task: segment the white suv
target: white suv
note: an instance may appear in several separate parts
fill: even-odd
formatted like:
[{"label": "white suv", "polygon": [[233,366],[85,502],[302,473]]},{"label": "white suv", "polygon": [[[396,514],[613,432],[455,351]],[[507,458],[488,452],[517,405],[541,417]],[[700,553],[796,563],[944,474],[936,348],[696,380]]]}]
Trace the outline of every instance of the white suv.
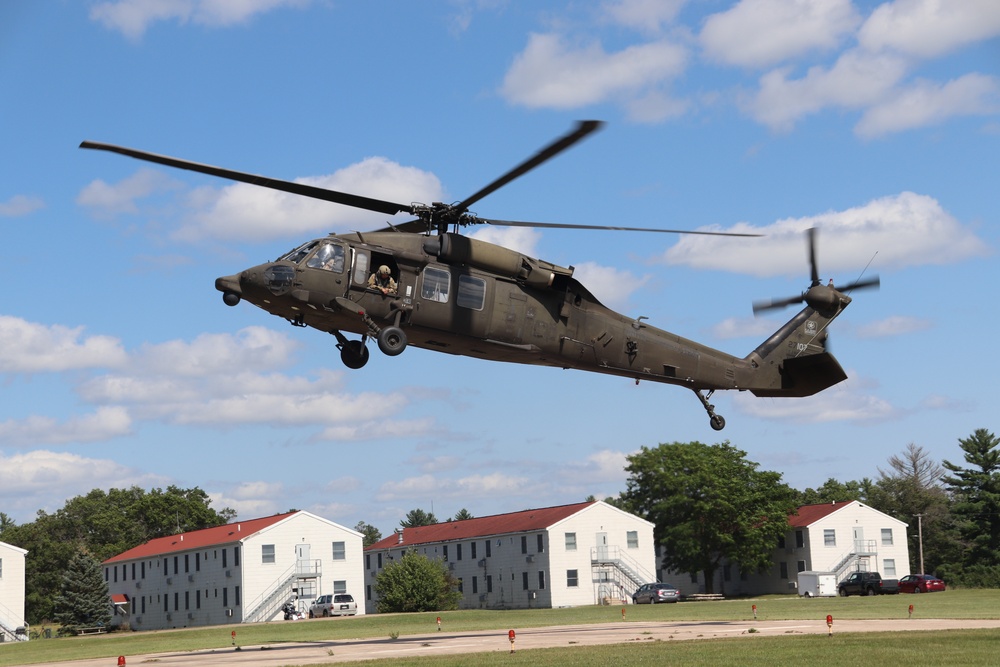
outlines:
[{"label": "white suv", "polygon": [[352,616],[357,614],[357,605],[352,595],[348,594],[337,594],[333,595],[324,595],[317,597],[310,607],[308,614],[310,618],[347,615]]}]

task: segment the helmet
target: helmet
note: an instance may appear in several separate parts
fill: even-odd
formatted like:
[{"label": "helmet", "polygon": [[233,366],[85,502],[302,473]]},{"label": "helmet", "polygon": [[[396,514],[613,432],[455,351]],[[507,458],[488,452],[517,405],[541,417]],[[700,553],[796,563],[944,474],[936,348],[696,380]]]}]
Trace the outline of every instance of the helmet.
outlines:
[{"label": "helmet", "polygon": [[390,274],[390,270],[388,266],[384,265],[381,265],[378,270],[378,273],[383,276],[387,276]]}]

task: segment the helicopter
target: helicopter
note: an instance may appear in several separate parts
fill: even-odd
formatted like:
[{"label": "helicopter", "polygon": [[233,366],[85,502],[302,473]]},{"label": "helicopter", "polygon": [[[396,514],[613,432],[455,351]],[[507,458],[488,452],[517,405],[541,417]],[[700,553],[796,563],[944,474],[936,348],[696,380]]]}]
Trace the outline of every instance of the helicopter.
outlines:
[{"label": "helicopter", "polygon": [[333,335],[344,366],[359,370],[370,360],[368,342],[373,339],[383,354],[396,357],[409,346],[487,360],[581,370],[686,387],[697,395],[715,431],[724,429],[726,421],[709,401],[715,390],[749,391],[759,397],[808,397],[842,381],[848,376],[826,347],[828,326],[851,302],[848,291],[878,285],[878,277],[837,287],[821,284],[816,264],[815,229],[807,235],[812,280],[808,289],[796,296],[755,303],[755,312],[802,303],[804,308],[744,358],[733,356],[609,309],[573,276],[574,266],[564,267],[460,233],[462,228],[479,224],[550,229],[580,229],[751,237],[759,234],[515,221],[481,218],[469,210],[476,202],[562,152],[602,126],[602,121],[579,121],[573,129],[460,203],[403,204],[242,172],[110,144],[84,141],[80,148],[107,151],[166,166],[188,170],[393,216],[402,213],[414,218],[376,231],[337,234],[311,239],[275,259],[214,281],[226,305],[235,306],[244,300],[299,327],[310,327]]}]

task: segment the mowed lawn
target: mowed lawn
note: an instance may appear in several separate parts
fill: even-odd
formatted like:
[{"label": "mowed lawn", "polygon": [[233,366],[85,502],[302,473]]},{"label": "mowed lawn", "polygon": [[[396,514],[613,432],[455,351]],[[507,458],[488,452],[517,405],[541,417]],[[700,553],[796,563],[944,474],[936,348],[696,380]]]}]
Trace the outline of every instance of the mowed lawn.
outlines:
[{"label": "mowed lawn", "polygon": [[[956,590],[933,594],[811,599],[771,596],[750,599],[658,605],[596,606],[568,609],[491,611],[463,611],[411,614],[395,614],[162,631],[113,633],[83,637],[43,639],[0,646],[0,667],[38,663],[171,652],[231,647],[235,629],[237,645],[256,646],[281,643],[382,638],[436,632],[438,615],[446,632],[493,630],[505,635],[508,629],[615,622],[686,621],[745,621],[753,619],[753,604],[759,620],[823,620],[828,613],[836,619],[906,619],[913,604],[913,618],[972,619],[1000,619],[1000,590]],[[1000,633],[992,629],[932,632],[842,633],[826,636],[749,637],[674,642],[643,640],[641,631],[633,642],[602,647],[520,650],[513,657],[504,652],[477,654],[476,664],[516,661],[534,665],[592,665],[653,663],[665,660],[687,664],[788,664],[795,661],[812,665],[841,664],[998,665]],[[394,660],[393,665],[468,665],[468,657],[451,661],[443,656],[405,661]]]}]

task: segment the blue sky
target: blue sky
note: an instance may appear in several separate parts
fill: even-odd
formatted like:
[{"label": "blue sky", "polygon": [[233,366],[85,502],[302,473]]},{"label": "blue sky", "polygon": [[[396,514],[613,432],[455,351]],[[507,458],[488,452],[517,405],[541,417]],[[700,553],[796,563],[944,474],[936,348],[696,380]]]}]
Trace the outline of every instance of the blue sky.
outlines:
[{"label": "blue sky", "polygon": [[[0,236],[7,277],[0,315],[0,509],[21,522],[95,487],[197,485],[245,519],[300,507],[351,527],[361,519],[389,533],[409,509],[420,507],[445,519],[464,507],[477,516],[612,495],[625,488],[624,457],[644,445],[726,439],[797,488],[876,475],[889,457],[915,442],[938,459],[962,460],[956,441],[983,427],[995,431],[998,363],[989,343],[999,319],[990,300],[998,275],[997,177],[1000,160],[1000,5],[994,1],[608,0],[604,2],[241,0],[11,0],[0,5]],[[743,357],[794,313],[752,317],[752,300],[795,294],[809,286],[804,229],[819,226],[819,275],[842,284],[877,272],[883,289],[859,293],[832,329],[831,346],[850,379],[811,399],[769,399],[719,392],[712,399],[729,424],[721,434],[711,430],[696,396],[684,389],[578,372],[505,365],[411,349],[392,359],[376,352],[362,371],[346,370],[330,336],[289,326],[249,304],[224,307],[213,280],[275,257],[316,235],[385,226],[385,217],[77,148],[82,140],[102,141],[395,201],[460,201],[586,117],[608,121],[599,133],[476,204],[475,213],[499,219],[761,232],[765,238],[734,240],[574,231],[476,230],[478,236],[565,266],[606,303],[625,314]]]}]

